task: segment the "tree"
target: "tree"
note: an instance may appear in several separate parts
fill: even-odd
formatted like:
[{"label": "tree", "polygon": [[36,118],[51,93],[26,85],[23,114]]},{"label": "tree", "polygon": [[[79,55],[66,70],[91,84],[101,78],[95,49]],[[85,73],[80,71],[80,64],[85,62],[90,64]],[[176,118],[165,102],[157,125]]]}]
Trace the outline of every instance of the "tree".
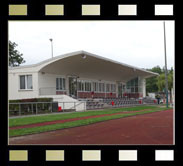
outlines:
[{"label": "tree", "polygon": [[25,63],[25,61],[22,56],[24,55],[22,54],[17,50],[16,51],[16,47],[19,45],[14,42],[9,41],[9,66],[14,67],[14,66],[18,66],[23,63]]},{"label": "tree", "polygon": [[[163,72],[159,77],[158,75],[157,82],[158,90],[161,91],[163,91],[165,87],[165,75]],[[173,87],[173,72],[170,72],[169,70],[168,77],[168,89],[170,92]]]},{"label": "tree", "polygon": [[[158,75],[157,82],[158,90],[160,91],[164,91],[165,87],[165,75],[163,72],[159,77]],[[170,68],[172,69],[168,71],[168,89],[170,92],[170,101],[172,101],[172,98],[171,91],[173,87],[173,68]]]},{"label": "tree", "polygon": [[[148,93],[153,92],[157,92],[158,91],[157,80],[157,76],[153,76],[155,77],[147,78],[146,81],[146,92]],[[154,72],[160,74],[162,73],[162,69],[158,66],[156,66],[151,69],[146,69],[149,71]]]}]

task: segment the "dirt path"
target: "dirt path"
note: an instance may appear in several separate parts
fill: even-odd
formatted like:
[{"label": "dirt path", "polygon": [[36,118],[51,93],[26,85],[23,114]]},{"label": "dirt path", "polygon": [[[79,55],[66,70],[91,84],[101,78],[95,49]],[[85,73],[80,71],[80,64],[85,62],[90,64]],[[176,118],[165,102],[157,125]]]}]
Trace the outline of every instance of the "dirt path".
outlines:
[{"label": "dirt path", "polygon": [[59,120],[44,122],[31,124],[19,126],[11,127],[8,129],[12,130],[16,129],[29,128],[42,126],[55,124],[69,122],[79,120],[94,118],[108,116],[122,114],[132,113],[133,112],[133,113],[136,112],[147,111],[151,109],[143,109],[145,110],[138,111],[130,111],[117,113],[109,114],[98,115],[90,116],[83,117],[77,118],[67,119],[63,120]]},{"label": "dirt path", "polygon": [[67,145],[76,144],[142,144],[157,144],[155,145],[164,144],[173,144],[173,110],[163,111],[157,112],[141,115],[112,120],[102,122],[84,126],[71,128],[69,129],[65,129],[48,132],[37,134],[30,135],[11,138],[9,140],[11,144],[69,144]]}]

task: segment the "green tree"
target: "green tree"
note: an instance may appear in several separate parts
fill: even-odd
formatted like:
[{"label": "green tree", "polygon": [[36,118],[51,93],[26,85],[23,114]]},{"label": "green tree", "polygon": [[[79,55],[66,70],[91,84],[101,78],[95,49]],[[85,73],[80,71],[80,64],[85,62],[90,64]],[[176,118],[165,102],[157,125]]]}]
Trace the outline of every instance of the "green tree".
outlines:
[{"label": "green tree", "polygon": [[19,45],[14,42],[9,41],[9,66],[14,67],[14,66],[18,66],[23,63],[25,63],[25,61],[22,56],[24,55],[22,54],[17,50],[16,51],[16,47]]},{"label": "green tree", "polygon": [[[159,77],[158,75],[157,81],[158,91],[164,91],[165,87],[165,75],[163,72]],[[171,93],[171,89],[173,88],[173,68],[170,68],[172,69],[168,71],[168,89]],[[172,96],[170,92],[170,99],[172,102]]]},{"label": "green tree", "polygon": [[[146,92],[148,93],[153,92],[157,92],[158,91],[157,80],[157,76],[152,77],[148,78],[146,80]],[[146,69],[149,71],[154,72],[160,74],[162,73],[162,69],[158,66],[156,66],[151,69]]]},{"label": "green tree", "polygon": [[[159,77],[158,75],[157,81],[158,91],[163,91],[165,87],[165,75],[163,72]],[[169,72],[168,75],[168,89],[170,92],[173,87],[173,72]]]}]

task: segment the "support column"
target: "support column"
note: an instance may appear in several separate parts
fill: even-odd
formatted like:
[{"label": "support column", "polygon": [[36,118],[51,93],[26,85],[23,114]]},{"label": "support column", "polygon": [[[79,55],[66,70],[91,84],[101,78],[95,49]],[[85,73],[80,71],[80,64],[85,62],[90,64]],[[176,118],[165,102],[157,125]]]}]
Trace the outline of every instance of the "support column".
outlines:
[{"label": "support column", "polygon": [[66,94],[69,95],[69,77],[64,78],[66,79],[66,86],[65,84],[66,88]]},{"label": "support column", "polygon": [[143,97],[146,97],[146,79],[142,79],[142,87]]}]

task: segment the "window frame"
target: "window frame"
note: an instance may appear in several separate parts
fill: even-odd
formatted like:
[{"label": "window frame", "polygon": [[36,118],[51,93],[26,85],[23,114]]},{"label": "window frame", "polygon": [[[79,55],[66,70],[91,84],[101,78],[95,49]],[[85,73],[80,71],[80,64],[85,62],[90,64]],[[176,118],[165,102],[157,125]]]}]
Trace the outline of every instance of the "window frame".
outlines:
[{"label": "window frame", "polygon": [[[33,90],[33,75],[31,74],[25,74],[23,75],[19,75],[19,91],[32,91]],[[25,80],[24,79],[25,83],[24,81],[25,84],[25,88],[23,90],[21,87],[21,77],[24,76]],[[31,80],[32,87],[31,85],[32,88],[28,88],[28,76],[31,76],[32,82]]]},{"label": "window frame", "polygon": [[[66,79],[63,77],[57,77],[56,80],[56,91],[65,91],[66,89]],[[57,85],[57,79],[58,81],[58,88]],[[64,82],[65,80],[65,84]],[[62,87],[61,88],[61,86],[62,86]]]}]

